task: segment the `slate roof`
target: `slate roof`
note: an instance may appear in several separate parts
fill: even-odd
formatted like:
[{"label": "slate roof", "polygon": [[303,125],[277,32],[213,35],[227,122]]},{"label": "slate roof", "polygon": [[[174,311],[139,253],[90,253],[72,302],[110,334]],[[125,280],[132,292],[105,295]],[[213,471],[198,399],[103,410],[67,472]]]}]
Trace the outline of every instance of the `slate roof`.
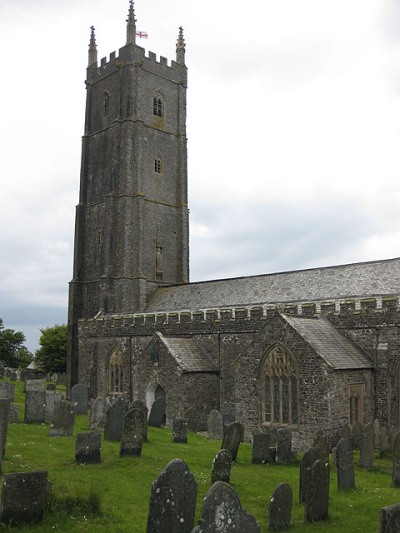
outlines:
[{"label": "slate roof", "polygon": [[184,372],[214,372],[218,370],[216,366],[194,340],[190,338],[178,338],[166,337],[158,332],[160,338]]},{"label": "slate roof", "polygon": [[394,259],[319,268],[262,275],[201,282],[158,288],[151,297],[146,308],[145,312],[162,312],[211,308],[269,304],[323,301],[336,299],[396,295],[400,295],[400,258]]},{"label": "slate roof", "polygon": [[285,315],[281,315],[299,334],[326,362],[331,367],[336,370],[371,368],[372,364],[365,353],[360,349],[346,336],[334,327],[328,319],[322,318],[304,318]]}]

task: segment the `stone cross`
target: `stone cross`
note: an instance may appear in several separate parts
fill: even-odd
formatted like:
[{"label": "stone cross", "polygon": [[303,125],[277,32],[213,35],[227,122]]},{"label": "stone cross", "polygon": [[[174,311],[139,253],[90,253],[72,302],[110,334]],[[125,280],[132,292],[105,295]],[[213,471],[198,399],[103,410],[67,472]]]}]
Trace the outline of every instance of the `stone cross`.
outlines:
[{"label": "stone cross", "polygon": [[351,489],[355,488],[354,463],[353,454],[353,450],[352,445],[350,439],[341,439],[338,444],[336,453],[337,463],[337,471],[338,489],[339,491]]},{"label": "stone cross", "polygon": [[269,530],[276,531],[281,531],[289,528],[290,526],[292,505],[292,491],[290,485],[286,483],[280,483],[275,489],[270,498],[269,506],[268,525]]}]

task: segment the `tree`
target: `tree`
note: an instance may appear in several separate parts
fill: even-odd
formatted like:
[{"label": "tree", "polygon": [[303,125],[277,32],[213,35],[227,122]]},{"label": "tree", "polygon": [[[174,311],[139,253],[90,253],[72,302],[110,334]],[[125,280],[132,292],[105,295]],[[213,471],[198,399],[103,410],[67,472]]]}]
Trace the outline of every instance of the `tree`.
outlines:
[{"label": "tree", "polygon": [[4,364],[6,366],[13,368],[23,367],[22,368],[27,367],[33,358],[31,354],[24,345],[26,339],[24,333],[20,331],[16,331],[12,329],[5,329],[3,319],[0,317],[0,359]]},{"label": "tree", "polygon": [[55,326],[44,328],[40,330],[41,334],[39,341],[40,347],[35,354],[35,363],[37,368],[43,372],[55,372],[62,373],[66,371],[67,343],[67,325],[60,325],[56,324]]}]

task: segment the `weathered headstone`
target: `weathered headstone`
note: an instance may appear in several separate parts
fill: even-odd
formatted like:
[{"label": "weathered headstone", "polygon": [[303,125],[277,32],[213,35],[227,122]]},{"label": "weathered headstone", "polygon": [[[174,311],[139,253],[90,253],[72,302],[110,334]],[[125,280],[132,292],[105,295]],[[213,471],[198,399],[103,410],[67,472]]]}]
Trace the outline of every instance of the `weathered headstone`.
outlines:
[{"label": "weathered headstone", "polygon": [[375,448],[380,448],[380,423],[378,419],[375,419],[373,424],[374,428],[374,444]]},{"label": "weathered headstone", "polygon": [[317,460],[311,467],[311,476],[309,488],[306,494],[305,503],[305,522],[312,522],[320,520],[326,520],[328,516],[329,483],[330,471],[329,463],[325,463],[321,460]]},{"label": "weathered headstone", "polygon": [[360,449],[359,464],[360,467],[369,470],[372,468],[374,453],[375,446],[374,439],[374,430],[373,423],[369,423],[365,425],[362,437]]},{"label": "weathered headstone", "polygon": [[242,424],[238,422],[233,422],[226,428],[222,442],[221,449],[228,449],[231,453],[233,462],[236,462],[239,446],[243,439],[244,433],[244,428]]},{"label": "weathered headstone", "polygon": [[207,428],[208,438],[214,440],[218,440],[223,438],[223,418],[221,413],[217,409],[211,410],[207,419]]},{"label": "weathered headstone", "polygon": [[6,442],[8,430],[9,417],[10,405],[10,401],[5,399],[0,399],[0,465],[1,467],[3,457],[5,452]]},{"label": "weathered headstone", "polygon": [[13,402],[15,398],[15,384],[8,382],[0,382],[0,399],[4,399]]},{"label": "weathered headstone", "polygon": [[129,402],[123,398],[119,398],[110,405],[106,412],[104,434],[104,439],[111,441],[120,441],[121,439],[124,420],[125,414],[129,411],[130,407]]},{"label": "weathered headstone", "polygon": [[19,411],[20,407],[19,404],[10,404],[9,419],[9,423],[19,423],[20,421]]},{"label": "weathered headstone", "polygon": [[400,431],[398,431],[394,439],[393,458],[392,483],[392,487],[400,487]]},{"label": "weathered headstone", "polygon": [[396,435],[399,430],[399,427],[397,426],[392,426],[390,429],[390,437],[391,449],[392,451],[394,447],[394,443]]},{"label": "weathered headstone", "polygon": [[160,427],[163,423],[166,409],[166,405],[165,398],[161,397],[153,402],[149,416],[148,425],[154,427]]},{"label": "weathered headstone", "polygon": [[135,408],[140,409],[143,411],[144,415],[145,425],[143,437],[144,438],[144,442],[147,442],[147,437],[148,417],[148,409],[146,405],[143,401],[139,400],[135,400],[132,404],[131,408]]},{"label": "weathered headstone", "polygon": [[66,400],[61,400],[55,403],[54,410],[53,419],[50,427],[49,434],[50,437],[58,437],[71,436],[73,432],[75,417],[75,403],[70,402]]},{"label": "weathered headstone", "polygon": [[45,411],[46,393],[44,389],[42,390],[27,390],[25,396],[25,419],[24,419],[26,423],[45,423]]},{"label": "weathered headstone", "polygon": [[25,392],[32,391],[43,391],[45,390],[46,380],[44,379],[27,379],[25,382]]},{"label": "weathered headstone", "polygon": [[96,431],[91,431],[93,432],[80,433],[76,435],[75,450],[75,462],[79,464],[99,464],[101,461],[101,434]]},{"label": "weathered headstone", "polygon": [[55,403],[63,399],[63,394],[61,391],[51,390],[46,390],[45,418],[46,422],[52,422],[54,414],[54,411]]},{"label": "weathered headstone", "polygon": [[357,421],[353,424],[352,429],[352,435],[353,445],[354,449],[360,449],[362,439],[363,429],[363,425],[358,421]]},{"label": "weathered headstone", "polygon": [[317,451],[318,456],[322,461],[327,462],[329,461],[329,454],[330,448],[328,439],[326,434],[324,430],[319,430],[314,438],[312,447]]},{"label": "weathered headstone", "polygon": [[380,458],[381,457],[387,452],[391,451],[392,449],[391,443],[390,440],[390,433],[388,428],[384,426],[383,425],[380,429],[379,442]]},{"label": "weathered headstone", "polygon": [[279,428],[277,431],[276,457],[276,462],[280,464],[284,464],[286,465],[294,462],[294,455],[292,451],[292,436],[290,428]]},{"label": "weathered headstone", "polygon": [[339,440],[343,438],[347,438],[352,439],[350,426],[347,424],[345,424],[342,428],[340,434]]},{"label": "weathered headstone", "polygon": [[193,475],[189,472],[189,468],[183,460],[176,459],[171,461],[152,484],[147,525],[147,533],[190,533],[193,527],[194,521],[197,491],[197,484]]},{"label": "weathered headstone", "polygon": [[14,523],[40,521],[43,516],[48,486],[48,475],[46,471],[33,471],[31,472],[26,472],[3,474],[2,485],[1,502],[0,519],[2,523],[7,523],[11,521]]},{"label": "weathered headstone", "polygon": [[60,374],[58,378],[58,384],[66,386],[64,385],[66,385],[67,377],[65,373],[61,374]]},{"label": "weathered headstone", "polygon": [[215,456],[213,460],[212,465],[211,483],[214,483],[218,481],[223,481],[229,484],[232,462],[232,456],[230,451],[225,449],[221,449]]},{"label": "weathered headstone", "polygon": [[88,411],[88,389],[86,384],[77,384],[72,387],[71,392],[71,401],[76,404],[76,414],[81,415],[79,414],[87,415]]},{"label": "weathered headstone", "polygon": [[99,397],[91,402],[89,420],[89,428],[92,430],[96,430],[103,431],[105,426],[106,403],[105,398]]},{"label": "weathered headstone", "polygon": [[289,528],[290,526],[292,505],[292,491],[290,485],[286,483],[280,483],[275,489],[270,498],[269,507],[268,528],[273,531],[281,531]]},{"label": "weathered headstone", "polygon": [[355,488],[354,466],[353,451],[352,444],[350,439],[341,439],[338,444],[336,453],[337,463],[337,472],[338,490],[340,491]]},{"label": "weathered headstone", "polygon": [[305,501],[306,495],[309,489],[310,482],[311,478],[311,468],[315,461],[319,458],[317,451],[313,448],[308,448],[304,453],[301,460],[300,465],[299,495],[299,502],[301,503]]},{"label": "weathered headstone", "polygon": [[203,503],[202,511],[198,526],[191,533],[260,533],[261,529],[255,518],[244,509],[236,492],[230,485],[221,481],[217,481],[211,487],[206,494]]},{"label": "weathered headstone", "polygon": [[399,533],[400,529],[400,504],[395,504],[381,508],[380,521],[380,533]]},{"label": "weathered headstone", "polygon": [[188,437],[188,423],[187,419],[174,419],[173,421],[172,436],[172,441],[176,443],[187,443]]},{"label": "weathered headstone", "polygon": [[269,431],[259,433],[253,433],[252,456],[252,463],[260,464],[271,463],[275,462],[275,453],[276,449],[274,443],[276,446],[276,440],[274,435]]},{"label": "weathered headstone", "polygon": [[121,437],[120,456],[140,456],[142,451],[144,427],[145,425],[144,414],[141,409],[131,409],[125,414],[123,428]]}]

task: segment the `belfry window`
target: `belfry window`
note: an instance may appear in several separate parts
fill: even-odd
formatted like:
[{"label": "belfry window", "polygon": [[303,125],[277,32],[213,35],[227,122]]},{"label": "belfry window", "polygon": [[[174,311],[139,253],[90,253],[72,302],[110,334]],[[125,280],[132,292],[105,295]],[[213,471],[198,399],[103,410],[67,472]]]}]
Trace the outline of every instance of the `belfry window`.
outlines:
[{"label": "belfry window", "polygon": [[154,161],[154,169],[155,173],[156,173],[160,174],[162,170],[162,165],[161,160],[160,158],[156,158]]},{"label": "belfry window", "polygon": [[124,369],[123,358],[121,354],[118,350],[114,350],[110,358],[109,365],[109,393],[120,393],[124,392],[123,379],[124,381]]},{"label": "belfry window", "polygon": [[110,101],[110,94],[107,92],[104,93],[103,106],[103,114],[104,116],[108,116],[109,115]]},{"label": "belfry window", "polygon": [[163,102],[160,96],[154,96],[153,99],[153,114],[154,116],[163,117]]},{"label": "belfry window", "polygon": [[292,425],[298,423],[298,379],[296,366],[290,353],[282,345],[277,345],[266,356],[262,370],[261,377],[262,412],[263,422],[271,423]]}]

